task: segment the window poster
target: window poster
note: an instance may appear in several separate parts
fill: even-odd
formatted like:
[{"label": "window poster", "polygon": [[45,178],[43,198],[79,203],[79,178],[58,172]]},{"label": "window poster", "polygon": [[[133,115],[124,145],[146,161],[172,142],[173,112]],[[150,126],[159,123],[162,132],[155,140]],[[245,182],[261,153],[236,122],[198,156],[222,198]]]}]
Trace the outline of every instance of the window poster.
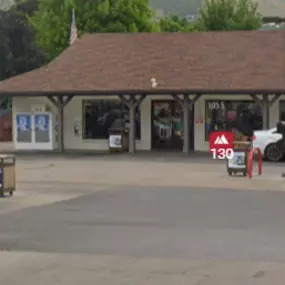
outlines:
[{"label": "window poster", "polygon": [[16,122],[17,140],[19,142],[31,142],[31,118],[30,114],[16,114]]},{"label": "window poster", "polygon": [[35,114],[35,126],[36,130],[43,131],[48,131],[49,127],[49,116],[46,114]]},{"label": "window poster", "polygon": [[36,114],[34,115],[35,129],[35,141],[39,143],[45,142],[49,142],[50,140],[49,128],[50,122],[50,118],[49,114]]}]

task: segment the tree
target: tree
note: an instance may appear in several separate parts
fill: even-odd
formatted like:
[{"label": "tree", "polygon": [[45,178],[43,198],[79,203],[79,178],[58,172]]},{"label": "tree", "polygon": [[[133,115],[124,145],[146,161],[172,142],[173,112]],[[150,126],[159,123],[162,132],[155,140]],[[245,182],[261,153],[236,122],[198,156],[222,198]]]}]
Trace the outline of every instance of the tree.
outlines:
[{"label": "tree", "polygon": [[176,15],[170,15],[165,17],[164,17],[159,20],[159,23],[161,31],[166,32],[191,32],[196,30],[196,29],[195,25],[185,18],[180,17]]},{"label": "tree", "polygon": [[201,9],[198,20],[198,26],[200,30],[205,31],[230,30],[255,30],[261,27],[262,22],[261,16],[258,12],[258,4],[250,0],[206,0]]},{"label": "tree", "polygon": [[21,13],[21,9],[16,5],[5,11],[0,11],[0,56],[1,60],[0,71],[0,80],[31,70],[40,66],[44,61],[44,54],[34,43],[34,32],[30,26],[24,13]]},{"label": "tree", "polygon": [[[44,54],[34,43],[34,34],[29,25],[25,16],[16,11],[13,7],[6,11],[0,11],[0,64],[0,80],[1,80],[29,71],[42,65],[44,61]],[[1,100],[0,109],[3,105],[9,105],[9,100],[4,99],[4,104]]]},{"label": "tree", "polygon": [[154,20],[154,14],[149,5],[148,0],[103,0],[99,1],[93,0],[43,0],[39,2],[38,9],[34,16],[30,17],[30,22],[37,32],[37,42],[46,54],[48,59],[51,60],[64,50],[68,46],[69,42],[71,19],[71,14],[72,8],[75,8],[77,29],[80,35],[86,32],[90,33],[111,32],[146,32],[159,31],[159,25]]},{"label": "tree", "polygon": [[0,68],[0,80],[6,78],[11,69],[11,57],[12,57],[11,53],[9,49],[9,39],[6,33],[6,30],[4,25],[6,16],[6,12],[4,11],[0,11],[0,39],[1,37],[0,46],[0,63],[1,61]]},{"label": "tree", "polygon": [[0,55],[1,59],[0,80],[31,70],[40,66],[44,61],[44,54],[34,43],[34,32],[29,25],[25,15],[20,13],[13,7],[6,11],[0,11]]}]

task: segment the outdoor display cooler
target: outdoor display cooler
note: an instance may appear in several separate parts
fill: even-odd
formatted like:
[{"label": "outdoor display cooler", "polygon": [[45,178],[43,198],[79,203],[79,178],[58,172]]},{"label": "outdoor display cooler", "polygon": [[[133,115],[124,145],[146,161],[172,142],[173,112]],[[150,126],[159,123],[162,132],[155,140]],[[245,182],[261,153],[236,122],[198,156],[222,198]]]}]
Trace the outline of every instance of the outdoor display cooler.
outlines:
[{"label": "outdoor display cooler", "polygon": [[248,175],[247,174],[248,160],[248,153],[251,148],[252,143],[250,137],[246,136],[241,133],[237,131],[233,131],[234,146],[233,147],[233,156],[232,158],[227,160],[227,171],[229,175],[241,173],[244,176]]},{"label": "outdoor display cooler", "polygon": [[16,184],[15,165],[15,156],[11,155],[0,155],[0,196],[2,196],[2,197],[7,193],[11,194],[12,196],[16,188]]}]

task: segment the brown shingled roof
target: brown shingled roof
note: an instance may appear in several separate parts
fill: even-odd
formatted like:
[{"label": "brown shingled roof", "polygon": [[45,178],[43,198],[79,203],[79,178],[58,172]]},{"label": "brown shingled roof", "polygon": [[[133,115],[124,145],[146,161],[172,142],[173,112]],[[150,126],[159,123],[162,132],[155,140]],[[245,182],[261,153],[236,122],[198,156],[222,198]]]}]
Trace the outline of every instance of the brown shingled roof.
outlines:
[{"label": "brown shingled roof", "polygon": [[268,92],[285,90],[284,31],[268,31],[209,32],[199,33],[153,33],[119,34],[89,34],[85,35],[73,45],[64,51],[59,57],[49,64],[39,69],[0,82],[0,93],[12,92],[17,93],[39,92],[43,94],[49,92],[63,92],[76,94],[120,91],[129,92],[148,92],[152,90],[150,79],[156,78],[158,85],[155,90],[156,92],[168,90],[174,92],[178,90],[198,91],[210,93],[234,90],[240,93],[261,91]]}]

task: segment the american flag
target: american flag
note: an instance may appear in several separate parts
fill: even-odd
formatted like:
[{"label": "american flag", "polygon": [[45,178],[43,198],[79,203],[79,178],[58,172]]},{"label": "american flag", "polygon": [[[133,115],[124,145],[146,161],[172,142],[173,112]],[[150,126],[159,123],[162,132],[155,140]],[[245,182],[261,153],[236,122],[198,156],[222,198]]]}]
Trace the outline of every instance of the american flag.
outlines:
[{"label": "american flag", "polygon": [[76,10],[72,9],[72,21],[71,26],[70,41],[70,45],[71,45],[78,39],[78,35],[77,30],[75,16],[75,11]]}]

